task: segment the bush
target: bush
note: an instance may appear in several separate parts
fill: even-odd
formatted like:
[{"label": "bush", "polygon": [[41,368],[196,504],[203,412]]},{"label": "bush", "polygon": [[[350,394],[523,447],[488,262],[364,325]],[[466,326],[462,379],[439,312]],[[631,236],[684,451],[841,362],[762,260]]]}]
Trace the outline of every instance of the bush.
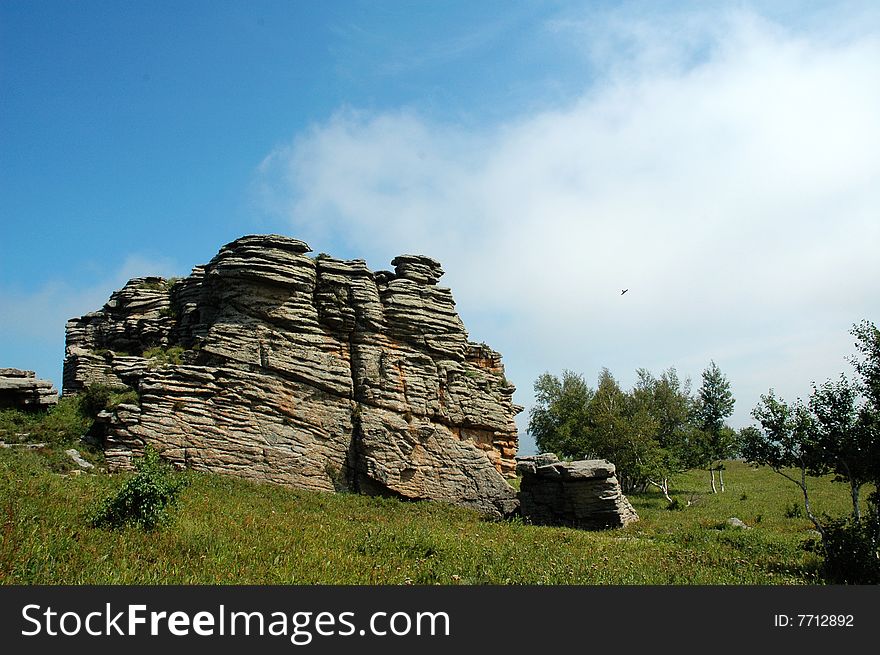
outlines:
[{"label": "bush", "polygon": [[27,434],[27,442],[43,442],[54,445],[68,445],[80,439],[90,428],[93,419],[83,413],[78,398],[60,398],[58,403],[47,411],[33,413],[10,409],[0,412],[0,440],[16,441],[20,440],[16,435]]},{"label": "bush", "polygon": [[93,418],[97,416],[97,414],[106,409],[113,390],[109,385],[94,383],[87,386],[78,397],[79,399],[79,405],[83,413]]},{"label": "bush", "polygon": [[151,360],[150,366],[178,365],[183,363],[183,358],[184,348],[177,346],[167,348],[157,347],[150,348],[144,351],[143,357]]},{"label": "bush", "polygon": [[137,392],[124,386],[114,386],[98,383],[89,384],[78,397],[79,405],[82,414],[93,419],[102,411],[114,408],[123,403],[138,404],[139,400]]},{"label": "bush", "polygon": [[153,530],[169,519],[168,508],[175,505],[180,491],[186,486],[187,482],[184,477],[175,473],[170,466],[161,460],[155,450],[148,446],[143,457],[135,461],[137,473],[125,482],[117,493],[101,502],[94,511],[91,520],[93,527],[120,528],[127,524],[137,525],[145,530]]},{"label": "bush", "polygon": [[32,437],[39,441],[44,441],[51,444],[64,445],[71,444],[78,441],[87,433],[91,426],[93,420],[83,412],[77,398],[73,397],[61,398],[55,407],[51,408],[37,426],[32,430]]},{"label": "bush", "polygon": [[852,518],[830,522],[825,528],[826,533],[819,547],[824,556],[823,569],[823,577],[829,582],[835,584],[880,584],[880,518],[875,507],[858,521]]},{"label": "bush", "polygon": [[5,409],[0,412],[0,440],[11,441],[17,441],[16,435],[21,434],[30,433],[34,425],[38,423],[40,419],[40,415],[30,414],[17,409]]}]

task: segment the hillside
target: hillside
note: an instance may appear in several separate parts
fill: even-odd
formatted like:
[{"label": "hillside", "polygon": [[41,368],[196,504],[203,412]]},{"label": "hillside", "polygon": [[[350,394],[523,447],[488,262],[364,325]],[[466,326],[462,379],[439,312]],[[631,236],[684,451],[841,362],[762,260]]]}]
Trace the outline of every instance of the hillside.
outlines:
[{"label": "hillside", "polygon": [[[128,474],[71,474],[64,455],[50,448],[42,450],[0,449],[0,582],[7,584],[732,584],[802,584],[819,582],[815,575],[819,560],[800,546],[810,535],[810,522],[796,515],[800,500],[796,488],[768,469],[756,469],[739,462],[728,462],[726,493],[709,494],[705,471],[690,471],[675,480],[673,494],[694,504],[679,511],[667,511],[662,497],[652,492],[629,497],[642,519],[622,530],[592,532],[525,525],[519,521],[487,520],[472,510],[434,502],[409,502],[375,497],[298,490],[207,473],[186,473],[190,480],[170,524],[151,534],[134,528],[112,531],[89,527],[88,510],[122,484]],[[842,516],[848,509],[847,488],[824,479],[815,482],[815,503],[819,510]],[[732,528],[726,520],[737,516],[752,529]],[[87,455],[101,467],[100,452]]]}]

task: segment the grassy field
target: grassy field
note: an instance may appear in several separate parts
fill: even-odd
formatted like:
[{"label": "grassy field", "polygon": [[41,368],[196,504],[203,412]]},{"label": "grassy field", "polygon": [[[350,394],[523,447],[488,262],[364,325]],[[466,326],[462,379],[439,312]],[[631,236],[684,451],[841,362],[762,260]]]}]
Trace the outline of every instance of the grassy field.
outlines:
[{"label": "grassy field", "polygon": [[[800,502],[798,488],[771,471],[729,461],[725,477],[726,493],[710,494],[706,471],[692,471],[676,479],[673,493],[694,504],[679,511],[669,511],[660,494],[648,493],[630,496],[642,520],[622,530],[592,532],[526,525],[519,521],[486,521],[473,512],[437,503],[412,503],[353,495],[315,493],[257,484],[215,475],[191,473],[171,523],[152,533],[133,528],[112,531],[89,526],[89,510],[124,482],[125,475],[90,474],[68,475],[69,466],[56,449],[36,451],[0,448],[0,582],[7,584],[657,584],[817,584],[818,557],[801,547],[812,527],[806,519],[791,515]],[[821,511],[843,516],[849,510],[847,488],[823,478],[814,483],[814,505]],[[732,528],[726,524],[731,516],[743,520],[751,529]],[[101,454],[88,455],[100,465]]]}]

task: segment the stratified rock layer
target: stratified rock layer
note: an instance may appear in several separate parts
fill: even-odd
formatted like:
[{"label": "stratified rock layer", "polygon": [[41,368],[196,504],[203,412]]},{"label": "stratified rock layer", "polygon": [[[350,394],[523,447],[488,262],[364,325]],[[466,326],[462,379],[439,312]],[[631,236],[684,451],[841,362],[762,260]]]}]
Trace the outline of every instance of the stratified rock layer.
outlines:
[{"label": "stratified rock layer", "polygon": [[534,524],[572,527],[592,530],[622,527],[638,519],[638,515],[622,492],[615,476],[615,465],[605,460],[584,460],[569,462],[560,462],[552,453],[517,459],[517,471],[522,477],[519,497],[521,504],[520,509],[522,516]]},{"label": "stratified rock layer", "polygon": [[75,393],[94,381],[138,390],[140,405],[123,405],[101,416],[106,457],[111,468],[128,467],[132,456],[151,443],[168,459],[186,466],[311,489],[356,491],[453,502],[496,515],[508,513],[517,507],[514,493],[504,478],[514,475],[517,433],[513,417],[522,409],[512,403],[513,386],[505,379],[499,354],[482,344],[470,343],[449,290],[435,285],[443,273],[439,263],[428,257],[407,254],[394,259],[395,272],[371,272],[363,260],[344,261],[321,255],[311,259],[307,244],[284,236],[245,236],[223,247],[216,257],[184,279],[137,278],[113,294],[103,309],[68,322],[63,393]]},{"label": "stratified rock layer", "polygon": [[0,368],[0,409],[14,408],[24,411],[35,411],[47,409],[58,403],[58,393],[53,384],[49,380],[36,379],[36,372],[11,368]]}]

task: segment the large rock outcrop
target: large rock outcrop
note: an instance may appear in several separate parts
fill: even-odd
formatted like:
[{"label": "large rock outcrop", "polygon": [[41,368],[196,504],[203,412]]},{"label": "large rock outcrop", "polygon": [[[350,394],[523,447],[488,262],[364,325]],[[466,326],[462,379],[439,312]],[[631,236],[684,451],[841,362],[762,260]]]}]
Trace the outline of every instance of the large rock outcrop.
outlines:
[{"label": "large rock outcrop", "polygon": [[512,403],[513,386],[505,378],[499,354],[483,344],[470,343],[449,289],[436,285],[443,272],[438,262],[425,256],[405,255],[392,260],[395,271],[370,272],[363,260],[344,261],[324,255],[309,258],[310,247],[295,239],[273,235],[243,237],[223,247],[208,264],[194,268],[190,276],[175,281],[156,277],[132,279],[99,311],[68,321],[63,393],[75,393],[94,381],[138,390],[140,405],[123,405],[102,415],[105,450],[110,468],[124,467],[150,443],[167,459],[189,467],[318,490],[344,489],[373,494],[448,501],[498,515],[514,510],[518,501],[504,478],[514,475],[517,438],[514,415],[522,409]]},{"label": "large rock outcrop", "polygon": [[536,456],[518,458],[517,470],[522,476],[519,496],[522,516],[533,523],[541,525],[566,526],[591,530],[622,527],[638,519],[637,513],[622,492],[615,475],[615,465],[605,460],[583,460],[568,462],[559,461],[555,455],[545,454]]},{"label": "large rock outcrop", "polygon": [[36,372],[11,368],[0,368],[0,409],[12,408],[24,411],[37,411],[47,409],[58,403],[58,393],[51,381],[36,378]]}]

